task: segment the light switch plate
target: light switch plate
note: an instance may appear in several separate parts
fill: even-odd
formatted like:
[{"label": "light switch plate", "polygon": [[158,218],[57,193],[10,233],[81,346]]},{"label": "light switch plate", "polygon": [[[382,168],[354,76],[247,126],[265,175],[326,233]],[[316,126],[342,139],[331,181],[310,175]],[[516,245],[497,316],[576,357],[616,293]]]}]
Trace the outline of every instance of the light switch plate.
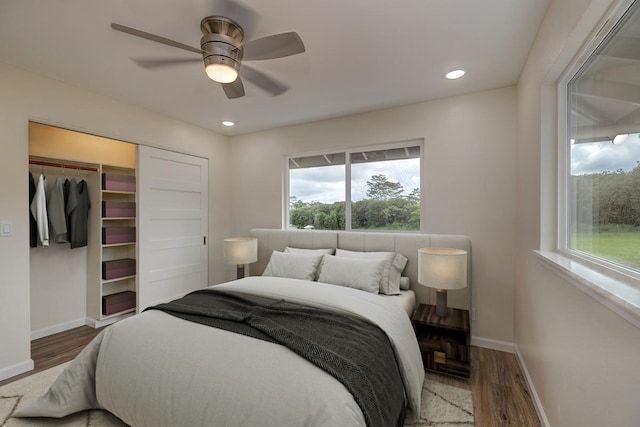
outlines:
[{"label": "light switch plate", "polygon": [[13,235],[13,223],[8,221],[0,221],[0,237],[11,236]]}]

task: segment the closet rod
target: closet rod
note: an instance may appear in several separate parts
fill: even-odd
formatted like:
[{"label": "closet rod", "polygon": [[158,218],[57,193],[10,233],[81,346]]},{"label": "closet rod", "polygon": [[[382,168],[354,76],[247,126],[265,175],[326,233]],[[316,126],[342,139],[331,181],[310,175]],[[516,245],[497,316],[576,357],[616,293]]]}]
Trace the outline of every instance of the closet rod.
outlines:
[{"label": "closet rod", "polygon": [[29,160],[29,164],[35,165],[55,167],[67,169],[78,170],[98,172],[98,168],[75,165],[64,164],[44,161],[34,160]]}]

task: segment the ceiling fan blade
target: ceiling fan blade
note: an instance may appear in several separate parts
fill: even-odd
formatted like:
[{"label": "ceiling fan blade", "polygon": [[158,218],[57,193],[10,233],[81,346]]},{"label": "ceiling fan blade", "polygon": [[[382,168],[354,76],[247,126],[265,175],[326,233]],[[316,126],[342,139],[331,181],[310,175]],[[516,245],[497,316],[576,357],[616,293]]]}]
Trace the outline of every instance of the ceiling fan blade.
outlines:
[{"label": "ceiling fan blade", "polygon": [[247,67],[244,63],[241,67],[240,72],[242,76],[252,83],[275,96],[279,95],[288,90],[288,86],[283,84],[263,73],[251,67]]},{"label": "ceiling fan blade", "polygon": [[244,86],[240,77],[238,76],[234,82],[226,84],[222,84],[222,87],[228,99],[234,99],[245,96]]},{"label": "ceiling fan blade", "polygon": [[202,63],[202,58],[185,58],[175,59],[153,58],[130,58],[132,61],[142,68],[147,69],[152,69],[180,65],[198,63]]},{"label": "ceiling fan blade", "polygon": [[116,23],[112,23],[111,27],[115,30],[156,42],[170,46],[193,52],[195,53],[202,54],[202,50],[197,48],[192,47],[182,43],[149,33],[129,27],[121,25]]},{"label": "ceiling fan blade", "polygon": [[304,44],[299,36],[296,32],[287,32],[264,37],[249,42],[243,45],[244,49],[243,60],[262,60],[279,58],[294,55],[305,52],[305,48]]}]

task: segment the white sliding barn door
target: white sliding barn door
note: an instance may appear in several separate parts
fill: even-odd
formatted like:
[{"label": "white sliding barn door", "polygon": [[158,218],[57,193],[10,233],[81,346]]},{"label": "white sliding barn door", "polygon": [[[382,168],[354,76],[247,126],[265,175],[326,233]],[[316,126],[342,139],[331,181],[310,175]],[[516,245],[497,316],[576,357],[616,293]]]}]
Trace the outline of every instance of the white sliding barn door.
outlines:
[{"label": "white sliding barn door", "polygon": [[138,312],[150,306],[182,296],[190,291],[206,287],[208,283],[208,248],[206,240],[208,229],[208,160],[202,158],[139,145],[138,158],[138,231]]}]

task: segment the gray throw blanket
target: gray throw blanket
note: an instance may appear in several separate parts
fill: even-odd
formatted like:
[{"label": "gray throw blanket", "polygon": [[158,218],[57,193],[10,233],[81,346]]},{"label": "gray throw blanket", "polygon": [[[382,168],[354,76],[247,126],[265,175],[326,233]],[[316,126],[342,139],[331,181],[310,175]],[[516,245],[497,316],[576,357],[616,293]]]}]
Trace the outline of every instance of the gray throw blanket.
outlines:
[{"label": "gray throw blanket", "polygon": [[361,318],[285,302],[250,296],[241,296],[228,291],[206,289],[193,292],[178,300],[148,308],[160,310],[177,317],[283,345],[330,374],[343,384],[352,395],[362,410],[367,425],[371,427],[387,427],[404,424],[405,396],[403,384],[392,347],[386,334],[377,326]]}]

